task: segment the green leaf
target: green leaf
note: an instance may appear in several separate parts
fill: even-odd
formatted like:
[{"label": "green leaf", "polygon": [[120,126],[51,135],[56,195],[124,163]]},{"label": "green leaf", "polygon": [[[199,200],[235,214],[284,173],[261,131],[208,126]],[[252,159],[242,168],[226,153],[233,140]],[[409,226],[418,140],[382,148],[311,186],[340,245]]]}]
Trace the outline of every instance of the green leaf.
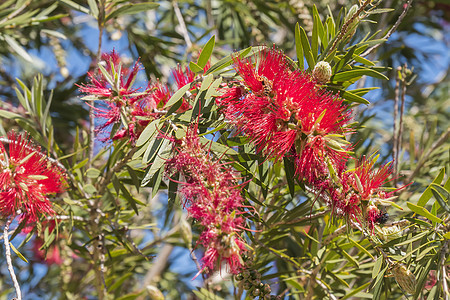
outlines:
[{"label": "green leaf", "polygon": [[143,2],[141,3],[136,3],[126,4],[122,6],[121,6],[106,16],[105,21],[106,22],[111,19],[121,15],[128,14],[134,14],[145,11],[157,8],[159,5],[158,3],[150,2]]},{"label": "green leaf", "polygon": [[168,101],[165,106],[165,108],[172,106],[174,104],[184,96],[186,92],[190,89],[191,85],[190,82],[179,89]]},{"label": "green leaf", "polygon": [[99,177],[101,173],[98,169],[92,168],[91,168],[86,171],[86,176],[89,178],[95,178]]},{"label": "green leaf", "polygon": [[374,260],[375,260],[375,259],[371,253],[358,243],[352,239],[350,237],[349,239],[350,241],[353,245],[366,254],[371,258]]},{"label": "green leaf", "polygon": [[190,61],[189,66],[190,70],[195,73],[198,73],[203,72],[203,68],[198,65],[197,63],[191,62]]},{"label": "green leaf", "polygon": [[381,73],[372,69],[369,69],[365,68],[363,69],[357,69],[341,72],[334,75],[331,79],[334,82],[342,82],[349,81],[353,79],[358,79],[364,75],[369,76],[376,78],[388,80],[388,77],[387,77]]},{"label": "green leaf", "polygon": [[25,60],[29,62],[30,63],[34,62],[33,61],[31,57],[23,47],[14,39],[8,35],[3,35],[4,39],[7,43],[13,50],[15,52]]},{"label": "green leaf", "polygon": [[91,184],[87,184],[83,186],[83,190],[87,193],[92,195],[96,193],[97,191],[97,189]]},{"label": "green leaf", "polygon": [[12,243],[9,243],[11,248],[16,254],[17,256],[25,262],[28,263],[27,259],[14,247]]},{"label": "green leaf", "polygon": [[88,14],[90,13],[89,9],[86,8],[82,6],[71,0],[58,0],[60,1],[72,8],[86,14]]},{"label": "green leaf", "polygon": [[300,27],[298,22],[296,23],[295,32],[295,40],[296,52],[298,63],[297,61],[299,69],[303,70],[304,68],[304,57],[302,45],[301,40]]},{"label": "green leaf", "polygon": [[146,292],[133,292],[135,293],[130,293],[126,295],[124,295],[116,299],[117,300],[134,300],[136,299],[144,293]]},{"label": "green leaf", "polygon": [[378,14],[390,12],[396,10],[392,8],[378,8],[376,9],[370,10],[365,13],[370,14]]},{"label": "green leaf", "polygon": [[213,74],[210,74],[203,78],[203,79],[200,89],[200,91],[204,91],[208,89],[210,86],[214,78]]},{"label": "green leaf", "polygon": [[342,300],[350,298],[350,297],[355,295],[361,291],[362,291],[368,287],[371,283],[372,282],[367,282],[367,283],[360,286],[355,289],[349,293],[348,293],[343,297],[338,299]]},{"label": "green leaf", "polygon": [[11,112],[4,110],[0,110],[0,116],[4,118],[11,119],[20,119],[18,118],[22,119],[23,117],[21,115]]},{"label": "green leaf", "polygon": [[356,267],[359,268],[359,264],[357,260],[356,260],[344,250],[339,251],[343,254],[346,259]]},{"label": "green leaf", "polygon": [[382,256],[378,256],[374,265],[372,272],[372,278],[375,278],[379,273],[381,269],[383,262],[383,258]]},{"label": "green leaf", "polygon": [[439,185],[432,183],[430,186],[433,194],[436,199],[441,207],[445,209],[448,212],[450,212],[450,207],[448,204],[450,193],[449,191]]},{"label": "green leaf", "polygon": [[311,47],[306,34],[305,30],[301,27],[300,28],[300,38],[304,54],[308,64],[308,70],[312,70],[314,68],[315,64],[315,58],[313,57]]},{"label": "green leaf", "polygon": [[314,13],[313,18],[313,27],[311,41],[311,52],[313,57],[316,58],[318,55],[319,43],[318,28],[318,24],[320,21],[320,19],[317,19],[316,15]]},{"label": "green leaf", "polygon": [[231,54],[224,58],[219,61],[209,68],[205,73],[205,75],[218,71],[229,66],[233,63],[233,58],[238,55],[242,57],[245,57],[250,54],[253,53],[260,51],[263,47],[249,47],[247,48],[242,50],[236,53]]},{"label": "green leaf", "polygon": [[352,102],[364,104],[370,104],[370,102],[364,98],[353,93],[349,91],[341,89],[335,88],[327,88],[330,90],[339,92],[340,96],[346,100],[350,102]]},{"label": "green leaf", "polygon": [[[432,191],[431,190],[431,184],[423,193],[419,199],[417,205],[421,207],[423,207],[426,205],[433,195]],[[438,185],[441,184],[441,183],[444,178],[445,172],[445,168],[442,168],[439,173],[435,178],[432,183],[434,183]]]},{"label": "green leaf", "polygon": [[89,158],[87,158],[85,159],[74,166],[73,166],[72,170],[75,170],[83,167],[88,162]]},{"label": "green leaf", "polygon": [[200,288],[200,291],[193,290],[193,292],[199,300],[224,300],[222,297],[218,296],[204,288]]},{"label": "green leaf", "polygon": [[98,8],[95,0],[88,0],[88,4],[90,9],[91,15],[95,17],[97,20],[98,18],[99,10]]},{"label": "green leaf", "polygon": [[122,184],[120,184],[120,189],[122,193],[122,194],[135,212],[137,216],[139,214],[138,209],[136,204],[137,202],[135,198],[133,197],[132,196],[126,187]]},{"label": "green leaf", "polygon": [[159,119],[155,119],[145,127],[141,134],[136,142],[136,146],[139,147],[145,144],[149,140],[152,138],[159,128],[161,126],[159,122],[161,121]]},{"label": "green leaf", "polygon": [[409,202],[407,202],[407,206],[411,209],[410,210],[420,215],[425,217],[431,221],[433,222],[442,223],[443,221],[439,218],[430,213],[429,211],[424,208]]},{"label": "green leaf", "polygon": [[450,232],[448,232],[443,235],[445,239],[450,239]]},{"label": "green leaf", "polygon": [[134,274],[130,272],[128,273],[127,273],[115,281],[114,284],[110,285],[108,288],[108,292],[114,291],[115,290],[120,287],[121,287],[125,280],[129,278],[129,277],[133,275]]},{"label": "green leaf", "polygon": [[198,59],[197,64],[197,65],[201,67],[202,71],[206,65],[210,58],[214,48],[215,44],[215,36],[213,35],[205,45],[202,50]]},{"label": "green leaf", "polygon": [[162,142],[162,143],[160,148],[159,148],[158,152],[154,161],[147,172],[143,180],[142,181],[141,186],[144,186],[153,176],[160,168],[162,168],[171,153],[170,141],[166,139]]}]

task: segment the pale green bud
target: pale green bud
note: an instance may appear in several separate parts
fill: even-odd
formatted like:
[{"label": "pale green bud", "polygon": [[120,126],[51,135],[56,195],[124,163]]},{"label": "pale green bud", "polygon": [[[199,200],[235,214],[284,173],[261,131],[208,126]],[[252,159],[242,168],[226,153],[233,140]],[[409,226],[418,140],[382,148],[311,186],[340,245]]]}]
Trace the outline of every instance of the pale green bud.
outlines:
[{"label": "pale green bud", "polygon": [[165,299],[163,294],[159,289],[152,285],[147,285],[146,288],[147,292],[150,297],[151,300],[163,300]]},{"label": "pale green bud", "polygon": [[392,270],[391,271],[394,276],[394,277],[398,284],[406,293],[411,294],[415,294],[416,285],[416,281],[415,276],[410,270],[406,268],[406,266],[402,264],[397,264],[399,265],[394,266]]},{"label": "pale green bud", "polygon": [[331,67],[329,63],[324,61],[319,61],[315,66],[312,74],[319,84],[324,84],[329,81],[332,75],[332,71]]}]

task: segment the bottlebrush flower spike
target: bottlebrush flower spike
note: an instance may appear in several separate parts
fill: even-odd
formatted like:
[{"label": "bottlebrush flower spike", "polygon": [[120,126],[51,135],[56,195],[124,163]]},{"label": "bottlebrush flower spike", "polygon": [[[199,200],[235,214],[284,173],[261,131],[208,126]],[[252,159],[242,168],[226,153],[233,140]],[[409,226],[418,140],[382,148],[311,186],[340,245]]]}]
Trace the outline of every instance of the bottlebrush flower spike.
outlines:
[{"label": "bottlebrush flower spike", "polygon": [[203,229],[198,243],[203,245],[206,250],[202,260],[203,264],[202,270],[212,270],[221,263],[225,263],[229,272],[236,274],[243,268],[243,262],[241,255],[246,249],[246,245],[240,236],[240,232],[244,229],[244,210],[243,199],[241,195],[241,187],[238,183],[238,179],[232,169],[213,158],[213,154],[206,150],[205,145],[201,145],[197,132],[197,126],[192,126],[187,130],[186,135],[182,140],[174,140],[175,150],[174,156],[166,162],[166,174],[180,173],[185,180],[181,184],[180,192],[184,199],[184,204],[190,217],[198,221]]},{"label": "bottlebrush flower spike", "polygon": [[255,63],[237,56],[233,59],[235,68],[243,81],[234,82],[233,86],[222,89],[223,93],[217,100],[219,106],[223,108],[225,116],[235,124],[256,146],[257,151],[262,153],[269,158],[282,159],[286,154],[290,154],[296,161],[296,170],[299,177],[311,183],[324,179],[322,175],[328,176],[328,162],[335,163],[348,158],[348,153],[351,148],[345,140],[345,136],[351,133],[351,129],[347,125],[351,119],[349,110],[340,98],[316,87],[316,82],[311,75],[291,67],[290,63],[280,50],[265,48],[256,58]]},{"label": "bottlebrush flower spike", "polygon": [[92,100],[110,98],[120,96],[130,95],[137,92],[137,89],[133,89],[132,86],[140,69],[140,65],[137,61],[131,70],[123,66],[119,56],[114,50],[110,53],[106,53],[102,54],[99,70],[100,70],[97,74],[90,72],[88,74],[90,84],[79,86],[80,91],[90,95],[90,97],[85,97],[86,100]]},{"label": "bottlebrush flower spike", "polygon": [[65,180],[61,169],[42,154],[39,148],[35,146],[24,136],[12,132],[8,134],[7,143],[0,143],[0,214],[5,217],[13,217],[19,214],[29,223],[37,221],[41,216],[54,214],[51,203],[48,197],[54,194],[60,193],[64,190]]},{"label": "bottlebrush flower spike", "polygon": [[378,206],[390,205],[390,201],[394,199],[393,194],[396,191],[386,192],[383,185],[392,173],[390,164],[383,165],[375,170],[374,165],[378,156],[372,156],[368,158],[364,157],[357,161],[354,169],[342,172],[338,176],[338,182],[329,181],[326,190],[327,196],[330,200],[334,213],[340,216],[344,216],[365,225],[369,230],[373,232],[375,224],[383,222],[386,217],[384,212],[381,211]]}]

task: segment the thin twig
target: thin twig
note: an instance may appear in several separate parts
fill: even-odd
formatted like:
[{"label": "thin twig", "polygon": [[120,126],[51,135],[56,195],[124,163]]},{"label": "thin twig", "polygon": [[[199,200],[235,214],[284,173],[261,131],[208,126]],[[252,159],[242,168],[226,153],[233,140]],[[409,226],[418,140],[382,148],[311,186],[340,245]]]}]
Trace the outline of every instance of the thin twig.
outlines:
[{"label": "thin twig", "polygon": [[[403,119],[405,102],[406,86],[407,84],[405,79],[406,73],[405,74],[406,67],[406,63],[405,65],[402,69],[401,80],[402,87],[401,102],[400,110],[399,123],[399,127],[397,141],[397,148],[396,155],[397,155],[395,159],[396,161],[396,169],[397,173],[396,174],[396,179],[398,176],[398,171],[399,173],[398,166],[399,158],[399,154],[401,151],[402,141],[403,123]],[[396,180],[393,182],[396,183]]]},{"label": "thin twig", "polygon": [[312,220],[318,218],[327,214],[331,211],[329,210],[324,210],[326,211],[319,212],[315,214],[307,216],[292,220],[288,221],[283,221],[275,223],[270,225],[271,227],[275,227],[281,225],[287,225],[297,223],[299,223],[303,221]]},{"label": "thin twig", "polygon": [[332,53],[333,51],[344,36],[346,35],[348,28],[353,22],[361,13],[372,1],[373,0],[366,0],[361,6],[342,26],[338,36],[334,42],[328,53]]},{"label": "thin twig", "polygon": [[181,12],[178,6],[177,1],[173,1],[172,4],[177,18],[180,26],[181,35],[182,34],[187,46],[187,49],[190,49],[192,47],[192,43],[189,36],[188,31]]},{"label": "thin twig", "polygon": [[22,296],[19,283],[18,283],[14,270],[12,263],[11,256],[9,237],[8,233],[9,227],[13,219],[12,218],[8,218],[5,225],[4,230],[3,236],[5,248],[5,253],[8,269],[15,288],[16,293],[17,297],[17,300],[21,300]]},{"label": "thin twig", "polygon": [[[387,40],[396,30],[406,15],[413,1],[414,0],[407,0],[403,6],[403,10],[396,22],[393,26],[382,38]],[[374,50],[381,46],[381,43],[373,46],[368,49],[359,56],[364,57],[366,56]]]},{"label": "thin twig", "polygon": [[450,296],[450,294],[449,289],[447,281],[446,268],[445,261],[448,256],[448,250],[449,240],[446,240],[440,252],[440,258],[439,265],[438,269],[441,268],[440,277],[439,281],[442,281],[442,286],[445,300],[449,300]]},{"label": "thin twig", "polygon": [[420,159],[416,167],[412,173],[410,175],[405,182],[411,182],[413,179],[419,172],[429,157],[433,152],[435,150],[447,141],[450,136],[450,128],[448,128],[446,132],[442,133],[440,137],[433,145]]},{"label": "thin twig", "polygon": [[398,174],[397,173],[397,163],[398,165],[397,156],[397,152],[398,146],[397,148],[398,141],[397,126],[398,108],[400,89],[400,77],[401,67],[397,67],[396,77],[395,96],[394,100],[393,125],[393,156],[394,164],[393,169],[394,177],[396,178]]},{"label": "thin twig", "polygon": [[30,0],[28,1],[27,1],[20,7],[19,8],[8,15],[3,19],[0,22],[0,24],[6,23],[5,22],[10,20],[16,16],[21,12],[30,4],[31,0]]},{"label": "thin twig", "polygon": [[132,157],[137,150],[137,147],[133,147],[128,153],[109,170],[105,176],[101,178],[98,184],[98,194],[101,195],[105,192],[107,186],[110,182],[113,175],[121,169]]}]

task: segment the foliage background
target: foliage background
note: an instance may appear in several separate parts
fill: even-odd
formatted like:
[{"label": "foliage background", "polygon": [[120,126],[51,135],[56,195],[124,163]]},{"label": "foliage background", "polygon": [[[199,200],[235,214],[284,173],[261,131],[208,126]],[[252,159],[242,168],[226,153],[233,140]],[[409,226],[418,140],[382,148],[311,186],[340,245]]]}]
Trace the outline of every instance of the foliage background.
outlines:
[{"label": "foliage background", "polygon": [[[102,39],[101,52],[108,52],[114,48],[131,62],[139,59],[145,69],[140,80],[157,80],[172,83],[170,68],[197,60],[199,51],[213,34],[216,38],[212,64],[236,50],[254,46],[275,44],[290,56],[296,58],[295,31],[297,21],[310,35],[313,29],[312,10],[315,3],[322,22],[330,12],[336,18],[340,9],[355,4],[344,1],[238,1],[160,1],[158,6],[146,11],[131,10],[124,14],[108,15],[115,10],[128,5],[128,1],[49,1],[11,0],[0,3],[0,107],[32,122],[2,113],[1,135],[13,128],[26,128],[42,146],[54,149],[49,152],[59,157],[78,151],[64,163],[79,182],[86,183],[96,174],[89,174],[85,162],[89,128],[88,107],[81,101],[76,85],[87,81],[86,72],[95,68],[99,50],[99,33]],[[415,1],[394,35],[367,58],[390,70],[383,71],[390,81],[363,77],[352,88],[381,87],[364,96],[371,104],[357,107],[354,114],[362,126],[351,139],[359,142],[356,151],[358,155],[379,151],[382,163],[398,155],[398,183],[415,182],[401,193],[397,203],[404,211],[390,209],[391,222],[407,218],[412,222],[403,235],[383,248],[396,259],[403,258],[418,280],[418,297],[436,299],[448,297],[438,288],[422,289],[430,270],[439,270],[441,257],[448,252],[448,239],[443,238],[438,224],[425,225],[414,218],[405,201],[415,204],[431,182],[448,186],[449,154],[449,37],[450,7],[443,1]],[[144,172],[130,164],[112,175],[134,197],[146,205],[139,205],[139,215],[135,215],[126,198],[111,185],[106,188],[121,200],[121,211],[103,201],[101,225],[94,233],[76,218],[61,221],[59,228],[63,237],[54,241],[67,257],[62,265],[48,265],[34,258],[31,240],[19,234],[12,243],[30,260],[26,264],[15,257],[14,262],[26,299],[73,299],[101,297],[95,287],[98,276],[90,265],[97,259],[104,261],[109,298],[146,297],[146,285],[154,285],[170,299],[205,297],[209,292],[225,298],[240,292],[229,278],[213,277],[206,283],[199,278],[191,280],[197,271],[180,230],[185,215],[179,205],[168,205],[167,181],[163,182],[160,190],[133,185],[133,174],[142,180]],[[371,271],[378,266],[370,257],[375,251],[364,237],[355,232],[349,235],[371,255],[351,244],[345,234],[329,244],[323,242],[333,230],[326,217],[295,222],[293,226],[282,225],[265,232],[258,243],[275,248],[273,252],[259,246],[256,265],[263,275],[263,281],[271,284],[273,293],[296,299],[307,297],[331,298],[330,289],[336,297],[351,296],[358,298],[400,299],[404,296],[392,277],[378,279]],[[285,222],[292,220],[289,211],[306,217],[325,209],[298,187],[291,198],[287,188],[276,188],[269,197],[277,207],[286,207],[288,211],[272,210]],[[385,0],[378,7],[395,8],[392,12],[369,16],[374,22],[362,22],[350,43],[355,44],[368,33],[380,31],[379,38],[395,23],[404,5],[403,1]],[[21,103],[17,91],[26,97],[26,87],[33,87],[38,96],[48,100],[53,89],[50,111],[53,126],[44,130],[31,124],[45,124],[38,107],[34,110]],[[397,67],[406,65],[408,70],[402,134],[394,133],[394,122],[399,126],[399,116],[394,120],[395,85],[399,81]],[[82,198],[83,187],[57,202],[71,216],[81,216],[85,219],[95,218],[92,208]],[[115,155],[124,156],[128,149],[120,144],[104,151],[105,145],[96,143],[97,156],[91,167],[113,169]],[[1,257],[0,292],[2,299],[9,299],[14,292],[5,266]],[[311,275],[298,269],[310,271],[320,265],[318,276],[328,288],[318,285],[308,295],[304,288]],[[439,210],[430,188],[427,209],[448,223],[448,211]],[[92,257],[90,249],[102,243],[104,257]],[[280,176],[273,179],[272,186],[288,182],[282,170]],[[263,165],[245,162],[258,173]],[[177,12],[181,13],[188,36],[181,25]],[[372,290],[364,289],[371,283]],[[195,297],[191,290],[198,290]]]}]

